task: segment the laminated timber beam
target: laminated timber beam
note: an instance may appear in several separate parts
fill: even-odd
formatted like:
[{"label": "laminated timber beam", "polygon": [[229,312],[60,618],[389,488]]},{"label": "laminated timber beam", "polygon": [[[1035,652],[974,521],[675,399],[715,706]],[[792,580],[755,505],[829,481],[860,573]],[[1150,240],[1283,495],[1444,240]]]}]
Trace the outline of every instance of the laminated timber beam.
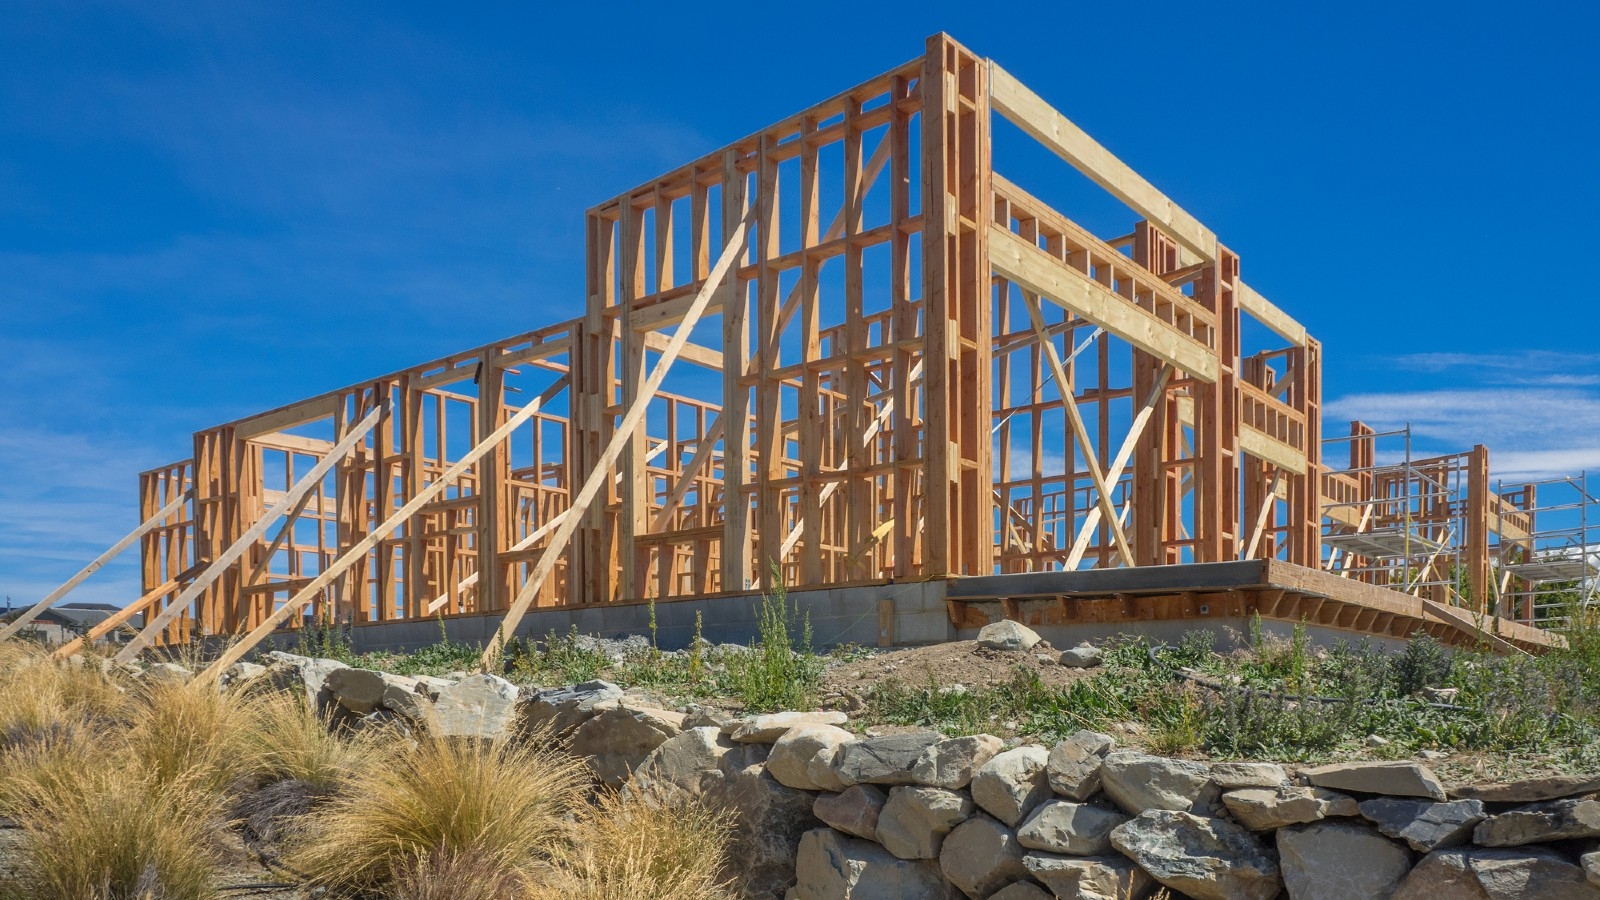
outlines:
[{"label": "laminated timber beam", "polygon": [[1219,364],[1212,350],[1101,284],[1047,254],[1027,240],[997,225],[990,226],[991,263],[995,271],[1016,284],[1088,320],[1200,381],[1213,384],[1218,378]]},{"label": "laminated timber beam", "polygon": [[[991,107],[1122,202],[1153,223],[1203,262],[1215,262],[1219,258],[1217,236],[1088,134],[1002,68],[990,61],[989,67]],[[1240,307],[1296,346],[1306,346],[1306,328],[1256,291],[1240,283]]]}]

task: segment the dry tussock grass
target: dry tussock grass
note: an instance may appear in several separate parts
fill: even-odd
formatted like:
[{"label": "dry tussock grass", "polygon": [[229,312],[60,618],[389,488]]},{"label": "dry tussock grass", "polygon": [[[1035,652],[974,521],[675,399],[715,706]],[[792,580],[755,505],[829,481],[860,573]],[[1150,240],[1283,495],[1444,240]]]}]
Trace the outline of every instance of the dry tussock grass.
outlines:
[{"label": "dry tussock grass", "polygon": [[150,775],[97,760],[97,765],[65,771],[60,768],[35,768],[27,779],[14,780],[12,815],[23,828],[23,858],[17,879],[6,888],[11,897],[38,900],[208,900],[215,896],[213,881],[216,856],[211,834],[219,825],[220,797],[189,778],[160,781]]},{"label": "dry tussock grass", "polygon": [[602,796],[581,826],[580,839],[560,848],[553,874],[533,894],[534,900],[652,900],[665,897],[699,898],[703,900],[731,900],[734,894],[722,875],[731,827],[730,813],[693,802],[647,802],[614,793]]},{"label": "dry tussock grass", "polygon": [[0,812],[23,827],[18,879],[0,885],[0,900],[212,900],[219,857],[216,833],[231,823],[257,846],[288,847],[288,862],[336,897],[398,900],[624,900],[670,897],[722,900],[734,896],[721,876],[730,828],[726,814],[694,805],[625,801],[612,794],[588,803],[592,782],[581,762],[537,739],[515,744],[460,741],[423,733],[413,742],[390,732],[345,733],[294,693],[229,691],[159,679],[133,680],[90,659],[56,663],[31,644],[0,643]]},{"label": "dry tussock grass", "polygon": [[569,756],[534,747],[458,740],[424,734],[413,748],[396,755],[389,765],[367,768],[352,780],[347,791],[329,802],[308,825],[303,840],[289,857],[289,863],[338,896],[385,895],[403,882],[415,886],[425,873],[464,870],[478,872],[485,883],[516,885],[516,890],[526,890],[550,857],[573,838],[571,818],[589,782],[581,764]]}]

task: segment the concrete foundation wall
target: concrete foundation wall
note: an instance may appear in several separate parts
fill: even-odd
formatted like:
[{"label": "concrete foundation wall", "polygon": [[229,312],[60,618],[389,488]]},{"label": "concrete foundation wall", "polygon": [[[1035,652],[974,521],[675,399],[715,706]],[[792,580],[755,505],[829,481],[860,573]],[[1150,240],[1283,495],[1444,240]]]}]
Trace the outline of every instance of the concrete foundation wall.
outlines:
[{"label": "concrete foundation wall", "polygon": [[[955,639],[944,601],[946,583],[939,581],[790,592],[789,605],[810,617],[813,646],[824,649],[844,644],[878,645],[879,601],[890,600],[895,604],[893,643],[904,645],[933,643]],[[687,647],[693,639],[697,613],[704,638],[712,643],[748,643],[759,635],[760,593],[658,603],[655,607],[658,646],[667,651]],[[650,607],[646,603],[609,606],[529,611],[520,624],[516,636],[542,639],[552,631],[564,635],[574,628],[581,634],[607,638],[649,633]],[[352,629],[351,641],[356,652],[383,650],[410,651],[439,642],[440,622],[428,621],[363,624]],[[453,641],[473,645],[484,645],[501,622],[500,615],[444,618],[444,633]]]}]

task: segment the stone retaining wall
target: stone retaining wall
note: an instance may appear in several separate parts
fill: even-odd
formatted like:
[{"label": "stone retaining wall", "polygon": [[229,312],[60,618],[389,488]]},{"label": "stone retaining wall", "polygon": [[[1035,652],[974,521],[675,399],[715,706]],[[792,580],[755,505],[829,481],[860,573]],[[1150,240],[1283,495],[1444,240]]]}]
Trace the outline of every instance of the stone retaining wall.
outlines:
[{"label": "stone retaining wall", "polygon": [[452,679],[415,679],[350,669],[337,662],[274,653],[271,667],[239,667],[229,679],[263,678],[296,685],[356,727],[426,721],[447,733],[484,737],[555,732],[608,785],[647,796],[693,796],[730,807],[739,820],[733,854],[746,896],[768,900],[866,900],[926,898],[1137,900],[1165,886],[1176,897],[1215,900],[1394,898],[1404,900],[1600,897],[1600,776],[1556,776],[1509,784],[1445,786],[1419,762],[1353,762],[1298,769],[1262,762],[1195,762],[1122,749],[1112,736],[1082,730],[1052,747],[1011,744],[988,735],[948,738],[932,732],[857,736],[842,712],[782,713],[731,720],[698,708],[661,709],[604,681],[528,692],[489,674]]}]

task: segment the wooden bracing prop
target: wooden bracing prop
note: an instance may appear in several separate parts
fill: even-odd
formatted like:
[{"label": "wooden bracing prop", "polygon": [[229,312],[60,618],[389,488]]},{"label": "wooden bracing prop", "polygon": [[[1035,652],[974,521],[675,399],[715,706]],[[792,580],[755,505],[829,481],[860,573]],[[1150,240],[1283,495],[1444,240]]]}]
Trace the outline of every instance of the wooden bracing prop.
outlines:
[{"label": "wooden bracing prop", "polygon": [[248,548],[261,538],[277,519],[294,508],[317,487],[340,460],[362,441],[389,409],[386,401],[372,411],[319,461],[289,492],[214,560],[159,614],[148,619],[144,629],[124,646],[113,660],[120,665],[130,662],[179,616],[188,610],[190,604],[245,553]]},{"label": "wooden bracing prop", "polygon": [[44,612],[62,600],[68,593],[142,537],[157,528],[171,515],[192,498],[192,493],[186,491],[158,512],[147,519],[40,601],[19,615],[0,632],[0,640],[10,638]]},{"label": "wooden bracing prop", "polygon": [[359,560],[363,560],[375,546],[451,485],[475,464],[533,416],[541,407],[567,386],[567,378],[563,376],[470,450],[437,480],[418,493],[400,509],[374,528],[367,536],[345,551],[335,562],[240,640],[230,644],[216,661],[201,674],[203,679],[214,678],[234,663],[239,661],[282,624],[302,609],[319,593]]},{"label": "wooden bracing prop", "polygon": [[754,208],[733,230],[722,253],[690,305],[646,381],[622,418],[596,466],[573,501],[533,570],[504,616],[481,658],[486,669],[496,660],[582,521],[582,516],[599,491],[611,478],[611,467],[635,438],[650,402],[656,395],[673,363],[687,343],[693,329],[736,260],[745,252],[747,230],[754,212]]}]

